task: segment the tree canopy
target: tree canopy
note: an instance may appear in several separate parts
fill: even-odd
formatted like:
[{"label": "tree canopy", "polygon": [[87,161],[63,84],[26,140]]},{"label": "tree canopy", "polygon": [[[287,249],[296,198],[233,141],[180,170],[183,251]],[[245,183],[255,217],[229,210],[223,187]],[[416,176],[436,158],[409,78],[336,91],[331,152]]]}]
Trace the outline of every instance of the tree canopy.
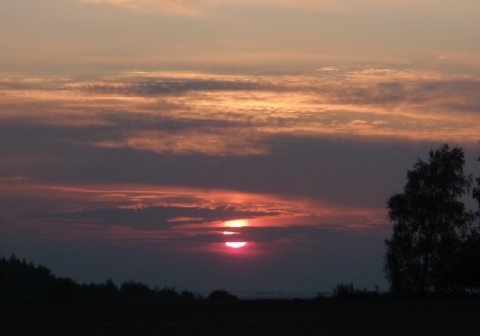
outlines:
[{"label": "tree canopy", "polygon": [[[475,256],[479,241],[474,212],[467,210],[462,198],[469,193],[473,183],[473,177],[464,174],[465,159],[463,148],[444,146],[430,151],[428,161],[418,160],[412,170],[407,171],[407,182],[402,193],[391,196],[387,201],[388,215],[393,227],[392,237],[386,240],[385,273],[393,292],[414,294],[460,292],[478,287],[478,271],[474,271],[480,266],[475,264],[478,260]],[[479,198],[477,189],[475,197]]]}]

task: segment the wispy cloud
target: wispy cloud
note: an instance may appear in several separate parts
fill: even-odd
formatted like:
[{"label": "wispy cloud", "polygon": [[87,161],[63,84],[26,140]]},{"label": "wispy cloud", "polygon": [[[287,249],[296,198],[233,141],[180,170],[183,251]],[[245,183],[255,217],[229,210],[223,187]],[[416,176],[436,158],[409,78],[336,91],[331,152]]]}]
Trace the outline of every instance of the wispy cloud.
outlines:
[{"label": "wispy cloud", "polygon": [[[307,230],[316,230],[321,228],[367,230],[382,224],[383,210],[351,208],[339,208],[326,204],[319,204],[314,201],[290,200],[277,196],[238,192],[225,190],[203,190],[163,186],[131,185],[55,185],[40,184],[23,179],[14,181],[0,180],[0,197],[14,197],[16,201],[21,200],[22,208],[11,207],[3,213],[4,221],[2,230],[13,232],[30,232],[40,239],[89,239],[138,243],[147,242],[160,242],[197,244],[205,248],[212,243],[221,243],[227,239],[223,233],[226,229],[235,231],[235,236],[229,239],[245,239],[252,243],[261,244],[283,242],[295,242],[308,239],[305,235]],[[228,221],[242,219],[247,225],[243,228],[228,228]],[[28,199],[37,199],[42,194],[49,195],[35,206],[29,207]]]},{"label": "wispy cloud", "polygon": [[325,11],[329,11],[346,10],[359,4],[371,4],[379,6],[392,5],[404,5],[406,1],[390,0],[385,1],[371,0],[295,0],[80,0],[80,1],[92,3],[102,3],[126,8],[141,13],[149,14],[156,13],[163,13],[173,15],[198,15],[210,13],[216,9],[229,6],[246,7],[259,6],[275,8],[281,7],[292,8],[300,8],[315,9]]},{"label": "wispy cloud", "polygon": [[0,119],[12,126],[20,124],[50,128],[50,137],[55,135],[56,127],[76,127],[77,131],[69,134],[62,131],[62,141],[108,149],[128,148],[162,153],[226,155],[260,155],[272,151],[271,140],[279,136],[306,137],[343,136],[365,138],[397,138],[428,141],[446,141],[477,142],[479,133],[480,83],[475,77],[448,76],[439,73],[400,69],[374,69],[323,68],[312,75],[284,76],[259,76],[217,75],[193,72],[181,73],[130,72],[120,75],[83,81],[43,82],[39,79],[34,82],[26,80],[4,80],[0,89],[2,96]]},{"label": "wispy cloud", "polygon": [[139,12],[144,13],[161,12],[169,14],[184,15],[197,15],[201,13],[203,7],[197,6],[196,1],[188,0],[81,0],[79,1],[94,3],[103,3],[117,6],[133,10]]}]

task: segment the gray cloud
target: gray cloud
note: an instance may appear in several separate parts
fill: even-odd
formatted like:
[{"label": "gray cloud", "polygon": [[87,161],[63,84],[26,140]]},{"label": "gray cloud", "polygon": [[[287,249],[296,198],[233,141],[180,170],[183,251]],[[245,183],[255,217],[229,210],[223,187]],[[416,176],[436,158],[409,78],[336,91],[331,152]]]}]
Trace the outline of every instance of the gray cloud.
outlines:
[{"label": "gray cloud", "polygon": [[[48,222],[57,222],[67,225],[71,222],[77,223],[82,222],[88,224],[92,223],[96,225],[117,226],[124,226],[133,228],[139,230],[170,230],[174,227],[180,227],[184,225],[196,225],[211,222],[221,222],[243,218],[247,219],[265,216],[275,216],[280,213],[265,211],[247,211],[237,208],[232,205],[228,206],[223,206],[219,205],[214,208],[168,206],[149,206],[137,209],[121,208],[111,208],[89,209],[75,211],[47,213],[30,216],[27,219],[35,221]],[[180,222],[175,220],[179,218],[183,218]]]},{"label": "gray cloud", "polygon": [[[129,78],[127,82],[123,83],[99,83],[87,84],[80,86],[81,89],[91,93],[104,94],[129,95],[154,96],[161,95],[177,95],[199,91],[241,91],[262,90],[266,89],[259,84],[249,80],[239,81],[235,81],[204,79],[155,78],[146,79],[142,78],[138,79],[134,78]],[[77,90],[79,87],[75,87]]]},{"label": "gray cloud", "polygon": [[[388,108],[399,106],[419,112],[423,109],[430,112],[436,108],[446,112],[458,112],[455,108],[449,109],[448,102],[456,102],[460,105],[469,106],[472,111],[478,111],[479,99],[477,92],[480,88],[480,80],[465,77],[458,78],[426,73],[416,73],[410,70],[402,72],[388,69],[374,70],[353,69],[334,69],[335,75],[330,70],[328,74],[320,73],[315,76],[250,76],[223,76],[190,74],[173,76],[168,74],[156,74],[148,77],[145,73],[136,74],[132,73],[102,81],[80,83],[65,87],[71,90],[84,90],[92,94],[112,94],[120,96],[170,96],[187,95],[191,93],[213,93],[218,92],[221,96],[208,96],[213,101],[221,97],[222,92],[238,92],[240,98],[244,91],[250,98],[259,99],[254,93],[270,92],[279,94],[286,93],[292,94],[292,98],[299,94],[304,94],[306,99],[321,105],[326,102],[342,105],[346,104],[378,106]],[[184,107],[193,102],[188,100]],[[259,105],[269,102],[259,101]]]},{"label": "gray cloud", "polygon": [[269,155],[215,156],[200,154],[177,155],[173,153],[158,153],[127,148],[100,148],[81,145],[83,141],[105,137],[122,137],[122,131],[101,127],[61,128],[40,125],[31,127],[3,127],[0,133],[0,155],[9,159],[0,166],[0,175],[21,175],[30,177],[37,181],[56,183],[130,183],[183,186],[214,189],[215,188],[253,192],[326,198],[333,202],[382,206],[385,197],[399,186],[405,171],[415,159],[432,147],[435,143],[404,143],[389,141],[385,143],[312,137],[280,136],[271,137],[267,142],[272,151]]}]

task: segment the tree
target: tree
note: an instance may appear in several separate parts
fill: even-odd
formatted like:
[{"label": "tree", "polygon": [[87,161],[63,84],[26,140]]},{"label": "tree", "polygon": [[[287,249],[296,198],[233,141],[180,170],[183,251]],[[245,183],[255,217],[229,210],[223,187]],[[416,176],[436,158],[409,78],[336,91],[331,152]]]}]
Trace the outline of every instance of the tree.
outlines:
[{"label": "tree", "polygon": [[351,283],[338,283],[333,289],[333,297],[340,299],[349,299],[357,297],[366,296],[367,290],[363,290],[363,291],[357,288]]},{"label": "tree", "polygon": [[462,245],[459,252],[459,277],[460,285],[467,290],[469,290],[472,292],[480,290],[480,235],[478,231],[474,231],[466,240]]},{"label": "tree", "polygon": [[225,290],[221,289],[222,290],[215,290],[208,295],[208,300],[212,302],[233,302],[238,301],[238,297],[230,293]]},{"label": "tree", "polygon": [[463,149],[456,147],[450,149],[447,144],[438,149],[430,151],[428,162],[418,160],[412,170],[407,171],[407,182],[402,193],[393,195],[387,202],[389,221],[394,224],[392,238],[386,240],[385,271],[387,279],[390,283],[392,292],[398,293],[423,294],[430,292],[457,292],[466,290],[462,272],[464,262],[461,258],[467,250],[465,241],[471,242],[476,231],[474,225],[474,214],[467,210],[461,198],[470,191],[473,177],[464,175],[463,169],[465,162]]},{"label": "tree", "polygon": [[[479,208],[477,213],[477,217],[478,215],[480,218],[480,178],[479,176],[476,180],[477,185],[475,189],[474,187],[473,194],[473,198],[477,200]],[[480,157],[479,156],[478,161],[480,161]]]},{"label": "tree", "polygon": [[[464,258],[462,260],[462,270],[463,280],[466,286],[472,290],[480,290],[480,231],[478,226],[475,231],[471,234],[462,250]],[[473,190],[473,198],[478,202],[478,206],[476,214],[478,220],[480,220],[480,177],[476,177],[476,186]],[[477,160],[480,161],[480,156]]]}]

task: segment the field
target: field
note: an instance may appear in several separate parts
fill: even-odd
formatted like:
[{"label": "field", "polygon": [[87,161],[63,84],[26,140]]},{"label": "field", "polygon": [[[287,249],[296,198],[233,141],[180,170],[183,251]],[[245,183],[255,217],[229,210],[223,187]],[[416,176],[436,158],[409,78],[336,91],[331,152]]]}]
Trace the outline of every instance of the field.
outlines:
[{"label": "field", "polygon": [[195,303],[191,305],[181,305],[138,307],[98,307],[89,310],[69,307],[58,307],[54,309],[2,314],[0,320],[0,336],[19,335],[145,335],[304,335],[464,335],[480,335],[480,303],[479,299],[455,300],[438,299],[425,301],[419,300],[342,300],[242,301],[230,303]]}]

